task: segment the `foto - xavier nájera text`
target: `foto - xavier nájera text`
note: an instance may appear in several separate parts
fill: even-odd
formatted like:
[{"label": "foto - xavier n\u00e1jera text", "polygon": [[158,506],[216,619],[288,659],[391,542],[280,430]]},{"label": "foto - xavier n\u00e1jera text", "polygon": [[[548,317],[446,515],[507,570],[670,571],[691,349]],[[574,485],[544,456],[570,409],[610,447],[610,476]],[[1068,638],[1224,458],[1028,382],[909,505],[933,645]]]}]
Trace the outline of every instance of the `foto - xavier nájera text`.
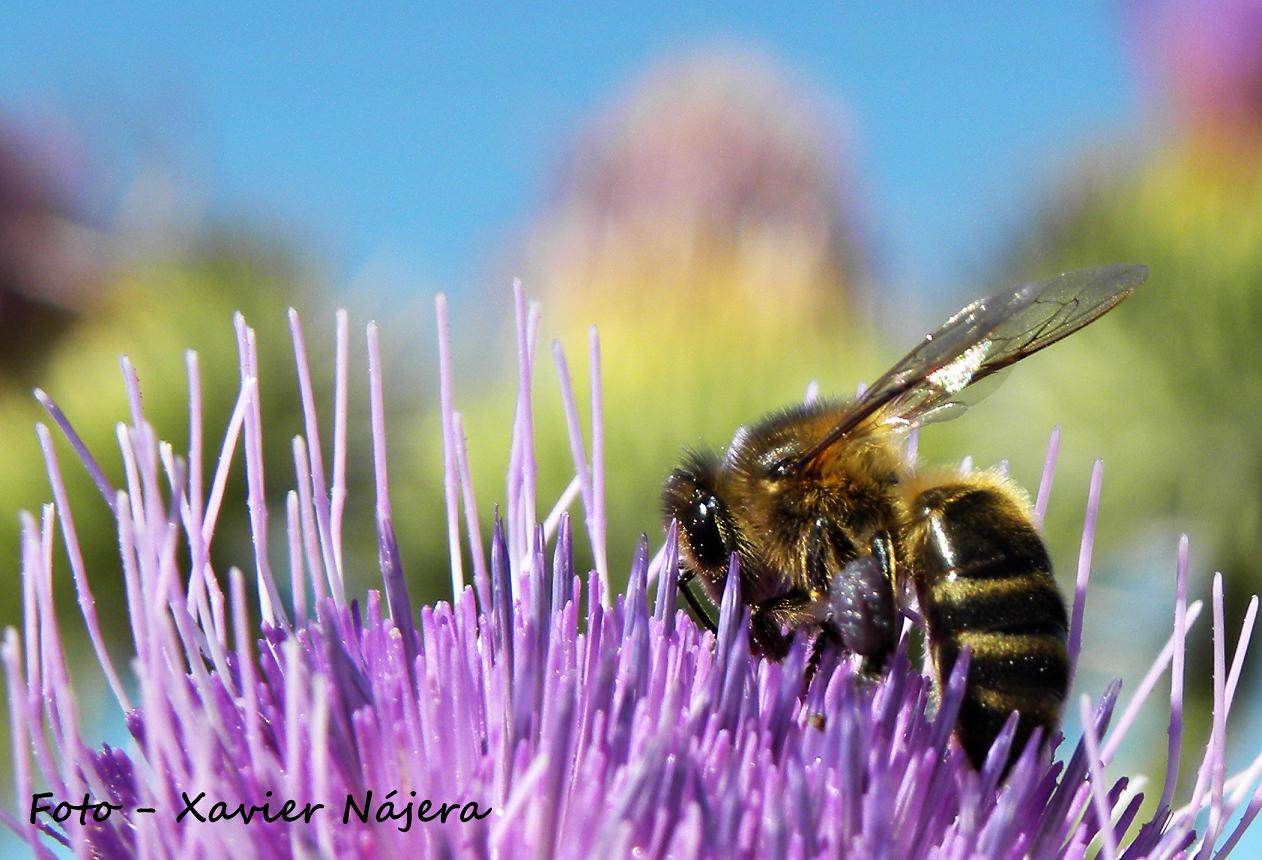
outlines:
[{"label": "foto - xavier n\u00e1jera text", "polygon": [[[347,793],[339,819],[342,823],[383,824],[394,823],[399,831],[407,832],[415,822],[450,821],[468,822],[486,818],[493,810],[489,806],[484,809],[475,801],[435,803],[427,798],[418,799],[415,790],[402,795],[396,788],[375,799],[373,790],[367,790],[360,795]],[[277,800],[269,789],[262,804],[231,803],[208,798],[206,792],[181,792],[182,807],[175,814],[176,823],[237,821],[247,824],[254,822],[301,822],[310,824],[314,815],[322,810],[329,811],[325,803],[307,801],[301,804],[295,799]],[[81,802],[54,801],[54,793],[46,792],[32,795],[29,821],[35,824],[43,816],[60,823],[76,819],[80,825],[108,820],[111,814],[122,811],[123,806],[104,800],[95,801],[86,792]],[[137,814],[156,814],[158,810],[151,807],[139,807],[132,811]]]}]

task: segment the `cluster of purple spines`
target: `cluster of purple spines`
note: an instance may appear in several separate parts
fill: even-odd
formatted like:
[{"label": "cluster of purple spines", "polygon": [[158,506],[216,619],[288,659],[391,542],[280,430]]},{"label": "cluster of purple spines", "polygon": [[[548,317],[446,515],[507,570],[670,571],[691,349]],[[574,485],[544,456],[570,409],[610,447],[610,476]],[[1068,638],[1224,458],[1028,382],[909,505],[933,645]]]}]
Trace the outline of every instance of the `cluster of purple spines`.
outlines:
[{"label": "cluster of purple spines", "polygon": [[[800,641],[780,664],[750,656],[737,576],[729,576],[717,637],[702,631],[676,606],[674,536],[654,555],[644,542],[633,561],[626,595],[612,594],[605,562],[599,347],[593,332],[590,457],[561,348],[554,348],[575,461],[575,480],[540,526],[536,518],[531,388],[539,315],[517,289],[520,389],[506,499],[485,555],[460,419],[453,409],[444,302],[439,298],[441,393],[454,600],[413,612],[395,545],[386,477],[381,368],[374,325],[367,332],[383,602],[375,592],[361,603],[345,597],[341,535],[346,459],[347,325],[338,315],[331,481],[326,480],[315,404],[298,320],[291,318],[307,434],[293,441],[298,486],[288,494],[282,534],[289,548],[288,598],[264,551],[272,537],[265,497],[254,334],[238,319],[242,387],[207,494],[204,479],[198,364],[189,355],[190,446],[180,457],[145,424],[137,378],[123,361],[133,415],[118,431],[127,486],[114,489],[52,401],[40,394],[116,514],[135,655],[128,684],[106,653],[50,432],[39,427],[55,500],[38,517],[23,516],[24,631],[7,630],[3,641],[18,808],[2,817],[42,858],[60,855],[59,842],[81,857],[836,857],[874,857],[1223,856],[1262,807],[1262,755],[1236,777],[1225,776],[1225,726],[1258,604],[1252,603],[1229,670],[1226,662],[1221,581],[1214,581],[1214,727],[1189,802],[1174,805],[1175,767],[1181,749],[1185,636],[1201,607],[1187,604],[1187,545],[1180,545],[1173,634],[1119,717],[1119,684],[1072,702],[1085,731],[1054,760],[1031,744],[1002,779],[1010,735],[1005,731],[979,773],[950,738],[964,678],[958,670],[938,697],[903,645],[884,679],[866,680],[839,654],[827,658],[804,691],[806,649]],[[52,603],[52,559],[60,530],[88,630],[133,739],[125,751],[91,742],[81,726]],[[1169,772],[1151,819],[1137,821],[1142,795],[1128,781],[1104,776],[1141,706],[1171,663]],[[216,571],[207,560],[228,466],[243,447],[255,549],[251,570]],[[183,792],[236,805],[324,802],[308,822],[175,821]],[[103,823],[28,824],[28,798],[43,785],[59,799],[105,799],[124,808]],[[1100,480],[1093,477],[1074,605],[1071,651],[1078,651]],[[573,567],[571,523],[562,512],[580,497],[597,569],[583,576]],[[1036,511],[1045,509],[1057,445],[1054,435]],[[370,817],[341,820],[349,793]],[[414,818],[375,819],[383,801],[400,817],[411,800]],[[461,544],[472,560],[472,586],[465,585]],[[447,802],[448,820],[420,821]],[[261,627],[248,618],[257,602]]]}]

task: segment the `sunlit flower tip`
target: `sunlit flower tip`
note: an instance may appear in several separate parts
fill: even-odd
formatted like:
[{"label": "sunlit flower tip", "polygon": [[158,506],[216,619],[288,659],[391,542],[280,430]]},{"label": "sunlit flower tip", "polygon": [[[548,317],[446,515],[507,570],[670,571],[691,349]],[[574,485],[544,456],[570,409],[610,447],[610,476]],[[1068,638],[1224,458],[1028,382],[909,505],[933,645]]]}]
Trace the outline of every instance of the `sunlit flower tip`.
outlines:
[{"label": "sunlit flower tip", "polygon": [[[839,654],[826,654],[807,685],[808,645],[799,638],[781,663],[751,656],[738,576],[729,576],[715,636],[703,631],[676,605],[674,529],[657,552],[641,541],[624,596],[611,592],[605,560],[599,342],[592,336],[591,445],[583,436],[563,353],[557,349],[575,480],[541,522],[536,512],[531,382],[538,315],[517,289],[520,391],[507,489],[484,548],[450,366],[444,302],[439,303],[443,446],[452,556],[453,600],[413,609],[394,538],[386,469],[382,368],[374,326],[368,329],[370,408],[382,589],[360,602],[345,597],[341,540],[345,496],[347,325],[338,315],[330,473],[298,318],[291,319],[306,432],[293,443],[298,478],[277,524],[266,507],[254,333],[238,319],[241,388],[213,474],[204,475],[198,364],[190,358],[190,445],[179,455],[146,425],[137,379],[124,365],[132,415],[119,434],[126,484],[113,488],[83,445],[73,444],[116,517],[134,656],[124,677],[105,646],[51,434],[40,428],[54,502],[22,520],[23,630],[6,630],[2,652],[11,717],[16,808],[2,819],[40,857],[53,857],[61,844],[77,856],[442,857],[887,857],[1220,856],[1262,808],[1262,754],[1233,778],[1225,772],[1226,726],[1257,604],[1251,604],[1228,667],[1221,581],[1214,588],[1214,726],[1189,799],[1175,803],[1175,770],[1182,744],[1185,642],[1201,605],[1187,605],[1188,551],[1180,545],[1173,633],[1123,708],[1119,684],[1068,704],[1084,729],[1050,756],[1038,743],[1012,751],[1012,720],[977,771],[951,736],[963,696],[966,658],[936,692],[905,636],[886,675],[870,680]],[[93,647],[131,737],[124,747],[100,744],[78,709],[52,601],[56,543],[64,547]],[[1171,673],[1169,772],[1153,814],[1141,822],[1138,783],[1108,772],[1141,707],[1168,669]],[[255,556],[226,571],[209,562],[224,480],[238,448],[244,449]],[[1093,477],[1073,614],[1075,632],[1081,629],[1099,489],[1099,469]],[[115,805],[104,820],[57,819],[57,803],[85,803]],[[590,542],[598,570],[575,570],[574,541]],[[1038,504],[1042,513],[1054,471],[1055,435]],[[273,544],[288,547],[288,563],[276,568],[263,550]],[[54,423],[74,441],[67,418],[44,396]],[[463,549],[473,568],[469,586],[459,558]],[[582,514],[572,521],[564,511],[579,498]]]}]

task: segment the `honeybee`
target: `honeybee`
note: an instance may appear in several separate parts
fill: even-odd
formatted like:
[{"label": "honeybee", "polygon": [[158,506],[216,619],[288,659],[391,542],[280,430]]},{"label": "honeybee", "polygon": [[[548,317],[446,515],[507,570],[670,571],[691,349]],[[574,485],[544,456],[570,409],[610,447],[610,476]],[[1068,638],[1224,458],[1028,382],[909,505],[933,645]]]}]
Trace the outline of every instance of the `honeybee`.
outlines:
[{"label": "honeybee", "polygon": [[1146,267],[1117,265],[1069,272],[963,307],[855,399],[818,401],[790,407],[739,429],[724,453],[693,451],[667,478],[662,497],[665,522],[677,521],[682,592],[707,625],[714,627],[687,586],[695,578],[718,603],[733,554],[739,561],[740,595],[751,611],[750,636],[754,650],[774,660],[784,657],[796,632],[812,633],[862,657],[867,671],[880,671],[895,648],[900,631],[897,595],[911,590],[916,596],[939,692],[963,648],[972,652],[955,736],[977,769],[1012,712],[1020,712],[1010,760],[1015,758],[1037,726],[1045,738],[1057,728],[1069,678],[1066,605],[1056,586],[1048,553],[1034,526],[1028,497],[1015,483],[995,472],[917,471],[904,457],[898,436],[926,422],[955,416],[966,403],[965,389],[1086,326],[1121,302],[1147,278]]}]

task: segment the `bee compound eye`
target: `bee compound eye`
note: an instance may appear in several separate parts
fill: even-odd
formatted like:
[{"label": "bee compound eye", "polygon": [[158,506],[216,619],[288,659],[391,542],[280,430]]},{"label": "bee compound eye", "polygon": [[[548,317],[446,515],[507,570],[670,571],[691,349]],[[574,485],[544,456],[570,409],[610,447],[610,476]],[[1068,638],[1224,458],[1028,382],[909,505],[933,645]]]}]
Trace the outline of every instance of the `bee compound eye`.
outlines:
[{"label": "bee compound eye", "polygon": [[719,518],[725,514],[721,503],[714,495],[699,495],[695,503],[690,506],[686,520],[682,525],[686,531],[689,546],[695,559],[702,564],[711,565],[721,565],[727,561],[729,552],[720,527]]}]

